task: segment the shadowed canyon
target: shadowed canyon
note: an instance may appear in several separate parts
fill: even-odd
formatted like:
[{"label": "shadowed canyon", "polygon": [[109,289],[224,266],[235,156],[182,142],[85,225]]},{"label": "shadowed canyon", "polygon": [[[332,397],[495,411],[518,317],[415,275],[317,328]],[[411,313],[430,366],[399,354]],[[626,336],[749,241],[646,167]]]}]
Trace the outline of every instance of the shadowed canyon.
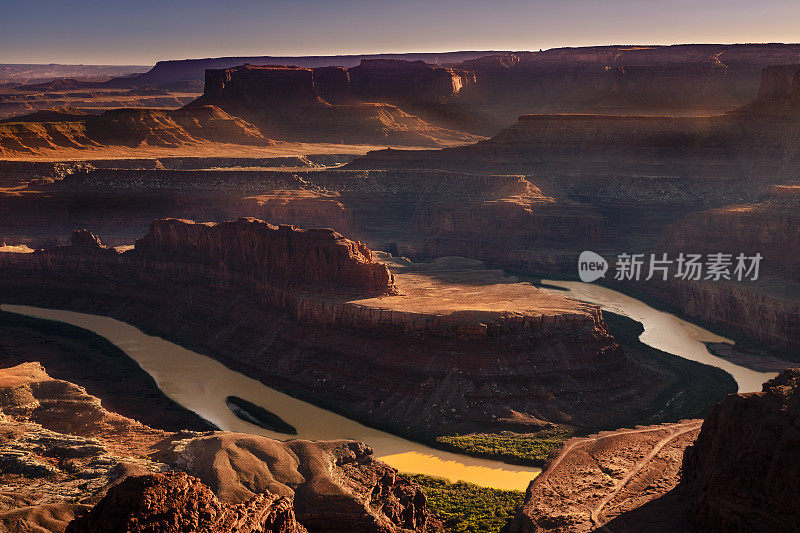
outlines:
[{"label": "shadowed canyon", "polygon": [[[369,532],[794,531],[800,527],[798,434],[800,319],[800,44],[694,45],[666,46],[603,46],[523,52],[232,57],[167,61],[148,67],[3,66],[0,70],[0,415],[0,528],[23,532]],[[687,275],[686,255],[700,259],[698,275]]]}]

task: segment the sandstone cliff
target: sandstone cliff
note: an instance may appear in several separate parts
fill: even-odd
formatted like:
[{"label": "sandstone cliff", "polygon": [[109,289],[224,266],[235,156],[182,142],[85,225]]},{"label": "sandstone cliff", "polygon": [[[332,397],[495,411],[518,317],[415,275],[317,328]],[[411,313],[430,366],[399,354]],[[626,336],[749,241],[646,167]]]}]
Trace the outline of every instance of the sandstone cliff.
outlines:
[{"label": "sandstone cliff", "polygon": [[[107,313],[208,354],[279,389],[291,384],[292,393],[348,415],[421,437],[466,429],[515,427],[511,410],[542,420],[611,425],[616,419],[652,415],[653,403],[669,382],[629,360],[609,336],[598,308],[554,296],[491,271],[431,270],[400,264],[393,266],[394,284],[386,266],[373,260],[363,245],[349,241],[330,230],[301,231],[250,220],[219,224],[198,224],[171,220],[155,222],[150,232],[129,252],[93,246],[68,246],[27,254],[0,254],[6,277],[1,284],[5,300]],[[31,280],[39,280],[41,291],[30,292]]]},{"label": "sandstone cliff", "polygon": [[800,427],[800,369],[789,369],[764,385],[763,392],[730,396],[714,408],[706,419],[695,443],[685,451],[681,484],[690,496],[692,521],[698,529],[711,532],[734,531],[792,531],[800,528],[800,485],[800,464],[798,427]]},{"label": "sandstone cliff", "polygon": [[[350,75],[346,70],[333,68],[314,69],[286,66],[259,66],[247,65],[220,70],[207,70],[204,94],[186,108],[212,104],[258,125],[265,134],[273,138],[311,142],[337,142],[426,146],[456,145],[479,140],[476,136],[431,125],[389,103],[403,91],[411,101],[425,101],[457,92],[456,87],[463,83],[459,75],[445,68],[413,63],[406,69],[402,67],[406,62],[389,62],[388,68],[366,66]],[[396,88],[398,81],[409,77],[409,68],[412,75],[401,87]],[[370,103],[364,103],[358,97],[365,97]],[[450,81],[444,84],[442,77]]]}]

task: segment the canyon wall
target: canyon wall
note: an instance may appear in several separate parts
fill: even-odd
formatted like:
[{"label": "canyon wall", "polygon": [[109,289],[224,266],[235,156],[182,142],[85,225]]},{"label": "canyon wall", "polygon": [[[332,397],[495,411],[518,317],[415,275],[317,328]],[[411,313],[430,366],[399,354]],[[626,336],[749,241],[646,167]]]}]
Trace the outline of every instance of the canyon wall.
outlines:
[{"label": "canyon wall", "polygon": [[515,172],[541,175],[645,176],[782,178],[795,179],[800,168],[798,153],[793,147],[799,133],[800,101],[792,89],[797,82],[797,67],[765,69],[761,77],[762,96],[746,106],[724,114],[709,116],[600,115],[596,114],[524,115],[514,124],[492,138],[472,145],[445,149],[438,152],[377,150],[353,161],[351,168],[402,168],[478,169],[489,172]]},{"label": "canyon wall", "polygon": [[478,140],[476,136],[432,125],[392,104],[397,101],[412,102],[435,102],[458,93],[469,77],[452,69],[422,63],[387,60],[366,61],[358,68],[349,70],[333,67],[315,69],[290,66],[261,66],[245,65],[226,69],[206,71],[205,93],[186,108],[212,104],[258,125],[265,135],[276,138],[309,142],[336,142],[398,144],[419,146],[461,144]]},{"label": "canyon wall", "polygon": [[[550,420],[573,424],[612,425],[621,418],[651,417],[657,397],[674,377],[658,374],[630,361],[608,334],[598,308],[545,294],[528,285],[501,279],[491,282],[442,277],[422,272],[393,273],[403,278],[401,294],[396,295],[385,265],[371,261],[367,250],[329,230],[301,231],[245,219],[234,223],[210,225],[160,220],[133,250],[121,252],[100,246],[85,232],[76,233],[73,245],[29,253],[0,253],[2,300],[107,314],[216,358],[233,369],[259,378],[266,384],[360,420],[417,437],[484,428],[525,428],[528,420]],[[476,283],[501,294],[499,302],[519,290],[529,294],[520,300],[524,308],[480,307],[465,301],[465,308],[429,309],[430,296],[416,288],[422,283],[458,295]]]},{"label": "canyon wall", "polygon": [[684,454],[681,486],[690,496],[691,519],[698,529],[711,532],[734,531],[790,531],[800,529],[800,470],[800,440],[797,429],[800,422],[800,369],[789,369],[764,385],[763,392],[730,396],[714,407],[704,422],[697,440]]}]

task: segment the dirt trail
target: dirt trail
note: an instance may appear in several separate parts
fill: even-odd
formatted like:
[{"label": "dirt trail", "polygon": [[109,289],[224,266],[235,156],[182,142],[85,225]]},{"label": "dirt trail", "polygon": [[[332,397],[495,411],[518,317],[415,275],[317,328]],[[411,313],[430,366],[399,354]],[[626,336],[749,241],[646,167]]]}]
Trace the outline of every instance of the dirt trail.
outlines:
[{"label": "dirt trail", "polygon": [[614,499],[630,480],[640,472],[659,452],[663,447],[676,438],[686,433],[699,429],[702,424],[702,420],[698,420],[679,424],[668,429],[669,434],[656,443],[647,456],[625,475],[623,479],[618,482],[613,491],[604,498],[591,512],[591,519],[593,523],[598,529],[611,533],[610,528],[603,526],[600,519],[600,513],[607,504]]},{"label": "dirt trail", "polygon": [[544,486],[558,494],[562,494],[565,488],[558,480],[558,470],[562,462],[577,451],[595,444],[606,439],[613,439],[625,436],[657,432],[667,432],[664,436],[654,443],[647,453],[630,468],[625,471],[623,476],[603,499],[596,503],[590,511],[590,518],[593,530],[611,532],[608,527],[602,525],[601,515],[606,506],[620,494],[629,482],[657,457],[663,448],[681,436],[699,429],[702,424],[703,420],[684,420],[678,423],[601,432],[587,437],[574,438],[567,441],[558,454],[550,463],[544,472],[534,481],[529,490],[541,494]]}]

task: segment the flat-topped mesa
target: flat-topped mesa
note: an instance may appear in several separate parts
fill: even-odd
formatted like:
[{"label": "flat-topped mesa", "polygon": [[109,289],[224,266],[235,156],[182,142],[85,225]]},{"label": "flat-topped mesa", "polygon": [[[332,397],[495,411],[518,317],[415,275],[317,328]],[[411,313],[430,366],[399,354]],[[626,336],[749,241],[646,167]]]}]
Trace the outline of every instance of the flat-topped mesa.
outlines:
[{"label": "flat-topped mesa", "polygon": [[287,104],[298,105],[322,105],[314,83],[313,69],[290,66],[275,66],[271,65],[259,66],[246,64],[241,66],[227,69],[206,69],[204,94],[201,100],[211,102],[218,100],[238,100],[242,104],[275,106]]},{"label": "flat-topped mesa", "polygon": [[396,293],[392,276],[385,265],[375,261],[370,250],[361,242],[349,240],[331,229],[300,229],[287,225],[275,226],[255,218],[241,218],[235,222],[205,223],[175,219],[156,220],[151,225],[149,232],[136,242],[134,251],[138,260],[148,263],[142,274],[158,273],[163,279],[189,281],[192,276],[206,278],[222,285],[235,285],[261,293],[265,285],[290,288],[306,292],[325,290],[329,292],[376,296]]},{"label": "flat-topped mesa", "polygon": [[367,101],[391,101],[434,102],[453,97],[460,93],[462,89],[475,84],[475,75],[471,72],[428,64],[423,61],[409,61],[385,59],[364,59],[359,66],[349,69],[353,93]]},{"label": "flat-topped mesa", "polygon": [[220,99],[236,100],[245,105],[320,105],[324,101],[334,104],[353,103],[359,99],[370,102],[435,102],[455,96],[464,88],[476,83],[474,74],[466,71],[429,64],[422,61],[376,59],[363,61],[355,68],[333,67],[308,68],[269,65],[257,66],[247,64],[232,68],[207,70],[203,101],[214,102]]},{"label": "flat-topped mesa", "polygon": [[759,92],[759,99],[772,101],[784,99],[800,99],[800,65],[767,66],[762,72],[761,84]]}]

